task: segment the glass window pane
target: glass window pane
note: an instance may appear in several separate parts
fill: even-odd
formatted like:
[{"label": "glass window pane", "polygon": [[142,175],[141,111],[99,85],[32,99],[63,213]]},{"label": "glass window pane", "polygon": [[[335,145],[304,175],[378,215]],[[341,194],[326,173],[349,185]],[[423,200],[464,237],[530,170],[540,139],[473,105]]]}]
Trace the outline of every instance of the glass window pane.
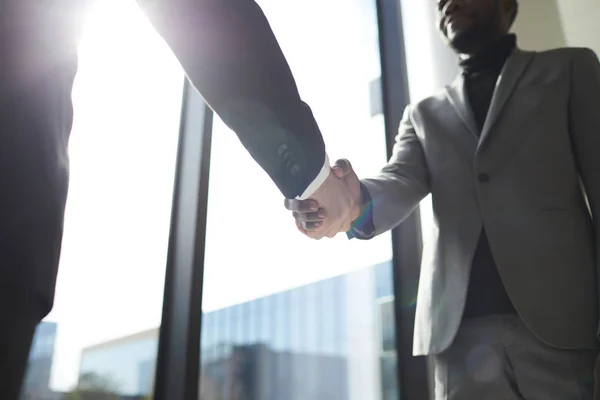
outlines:
[{"label": "glass window pane", "polygon": [[[251,317],[257,340],[237,349],[239,354],[224,354],[220,362],[239,367],[216,382],[214,360],[203,365],[202,382],[211,377],[211,393],[204,391],[203,400],[216,400],[220,394],[235,387],[249,399],[295,399],[358,400],[382,398],[381,351],[378,323],[378,297],[388,296],[391,285],[391,239],[387,234],[368,242],[348,241],[343,234],[333,240],[311,241],[297,232],[290,214],[283,208],[283,198],[275,186],[244,150],[236,137],[219,119],[214,119],[204,283],[203,311],[227,320],[234,317],[229,312],[239,304],[253,304]],[[330,159],[349,158],[360,177],[376,173],[386,161],[384,123],[381,111],[380,60],[375,2],[370,0],[258,0],[269,19],[296,78],[302,96],[311,106],[324,135]],[[219,331],[220,343],[233,344],[232,338]],[[239,361],[243,352],[246,361]]]},{"label": "glass window pane", "polygon": [[73,92],[75,118],[70,142],[71,176],[62,253],[54,310],[38,328],[31,354],[24,398],[33,400],[59,398],[58,394],[85,390],[131,396],[149,394],[152,389],[158,330],[161,319],[164,281],[184,73],[167,46],[151,27],[133,0],[103,0],[90,9],[80,45],[80,65]]},{"label": "glass window pane", "polygon": [[[455,54],[443,41],[437,29],[435,7],[428,3],[409,0],[401,0],[403,29],[410,96],[413,102],[430,96],[445,85],[450,84],[459,73],[458,65]],[[427,250],[432,244],[432,235],[436,235],[437,225],[433,212],[431,196],[427,195],[420,203],[420,215],[422,224],[423,244]],[[424,250],[425,257],[430,252]]]}]

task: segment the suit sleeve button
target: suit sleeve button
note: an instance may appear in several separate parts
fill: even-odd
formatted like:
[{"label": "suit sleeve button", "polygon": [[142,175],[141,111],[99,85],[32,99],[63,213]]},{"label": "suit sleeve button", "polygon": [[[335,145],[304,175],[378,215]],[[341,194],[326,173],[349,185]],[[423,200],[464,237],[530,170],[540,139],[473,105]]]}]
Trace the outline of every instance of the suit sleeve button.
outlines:
[{"label": "suit sleeve button", "polygon": [[296,164],[291,167],[290,172],[292,176],[298,176],[300,173],[301,168],[300,167],[300,166]]}]

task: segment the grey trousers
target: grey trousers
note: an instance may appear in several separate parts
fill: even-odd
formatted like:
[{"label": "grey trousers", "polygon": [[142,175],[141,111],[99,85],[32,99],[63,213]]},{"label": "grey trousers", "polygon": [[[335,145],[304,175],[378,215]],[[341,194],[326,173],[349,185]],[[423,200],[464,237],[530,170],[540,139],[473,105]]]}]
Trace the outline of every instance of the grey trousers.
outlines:
[{"label": "grey trousers", "polygon": [[594,368],[598,350],[562,350],[548,346],[536,338],[517,315],[497,315],[472,319],[464,322],[450,348],[438,355],[433,356],[435,384],[435,400],[589,400],[593,399],[594,379]]}]

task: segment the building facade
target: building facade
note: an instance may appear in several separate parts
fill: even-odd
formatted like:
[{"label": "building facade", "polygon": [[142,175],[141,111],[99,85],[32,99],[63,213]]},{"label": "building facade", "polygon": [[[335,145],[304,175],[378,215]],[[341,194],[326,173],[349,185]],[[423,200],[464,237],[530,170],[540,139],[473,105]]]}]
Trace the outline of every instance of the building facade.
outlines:
[{"label": "building facade", "polygon": [[23,386],[22,397],[23,400],[44,400],[52,398],[53,394],[50,390],[50,379],[54,355],[57,330],[57,324],[49,322],[41,322],[36,329],[29,356],[27,370]]},{"label": "building facade", "polygon": [[[393,312],[393,292],[391,263],[384,263],[204,314],[201,345],[202,349],[201,400],[207,400],[321,400],[386,400],[397,394]],[[132,396],[146,395],[152,392],[158,337],[157,329],[83,349],[80,375],[94,374],[114,383],[120,394]]]}]

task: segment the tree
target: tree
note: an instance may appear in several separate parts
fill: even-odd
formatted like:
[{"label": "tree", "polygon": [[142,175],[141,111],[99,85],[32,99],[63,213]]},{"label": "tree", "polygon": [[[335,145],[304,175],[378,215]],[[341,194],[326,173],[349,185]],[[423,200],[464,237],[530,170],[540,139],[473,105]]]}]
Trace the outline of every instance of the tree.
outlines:
[{"label": "tree", "polygon": [[65,395],[64,400],[118,400],[119,398],[117,385],[109,378],[92,372],[82,374],[76,387],[73,391]]}]

